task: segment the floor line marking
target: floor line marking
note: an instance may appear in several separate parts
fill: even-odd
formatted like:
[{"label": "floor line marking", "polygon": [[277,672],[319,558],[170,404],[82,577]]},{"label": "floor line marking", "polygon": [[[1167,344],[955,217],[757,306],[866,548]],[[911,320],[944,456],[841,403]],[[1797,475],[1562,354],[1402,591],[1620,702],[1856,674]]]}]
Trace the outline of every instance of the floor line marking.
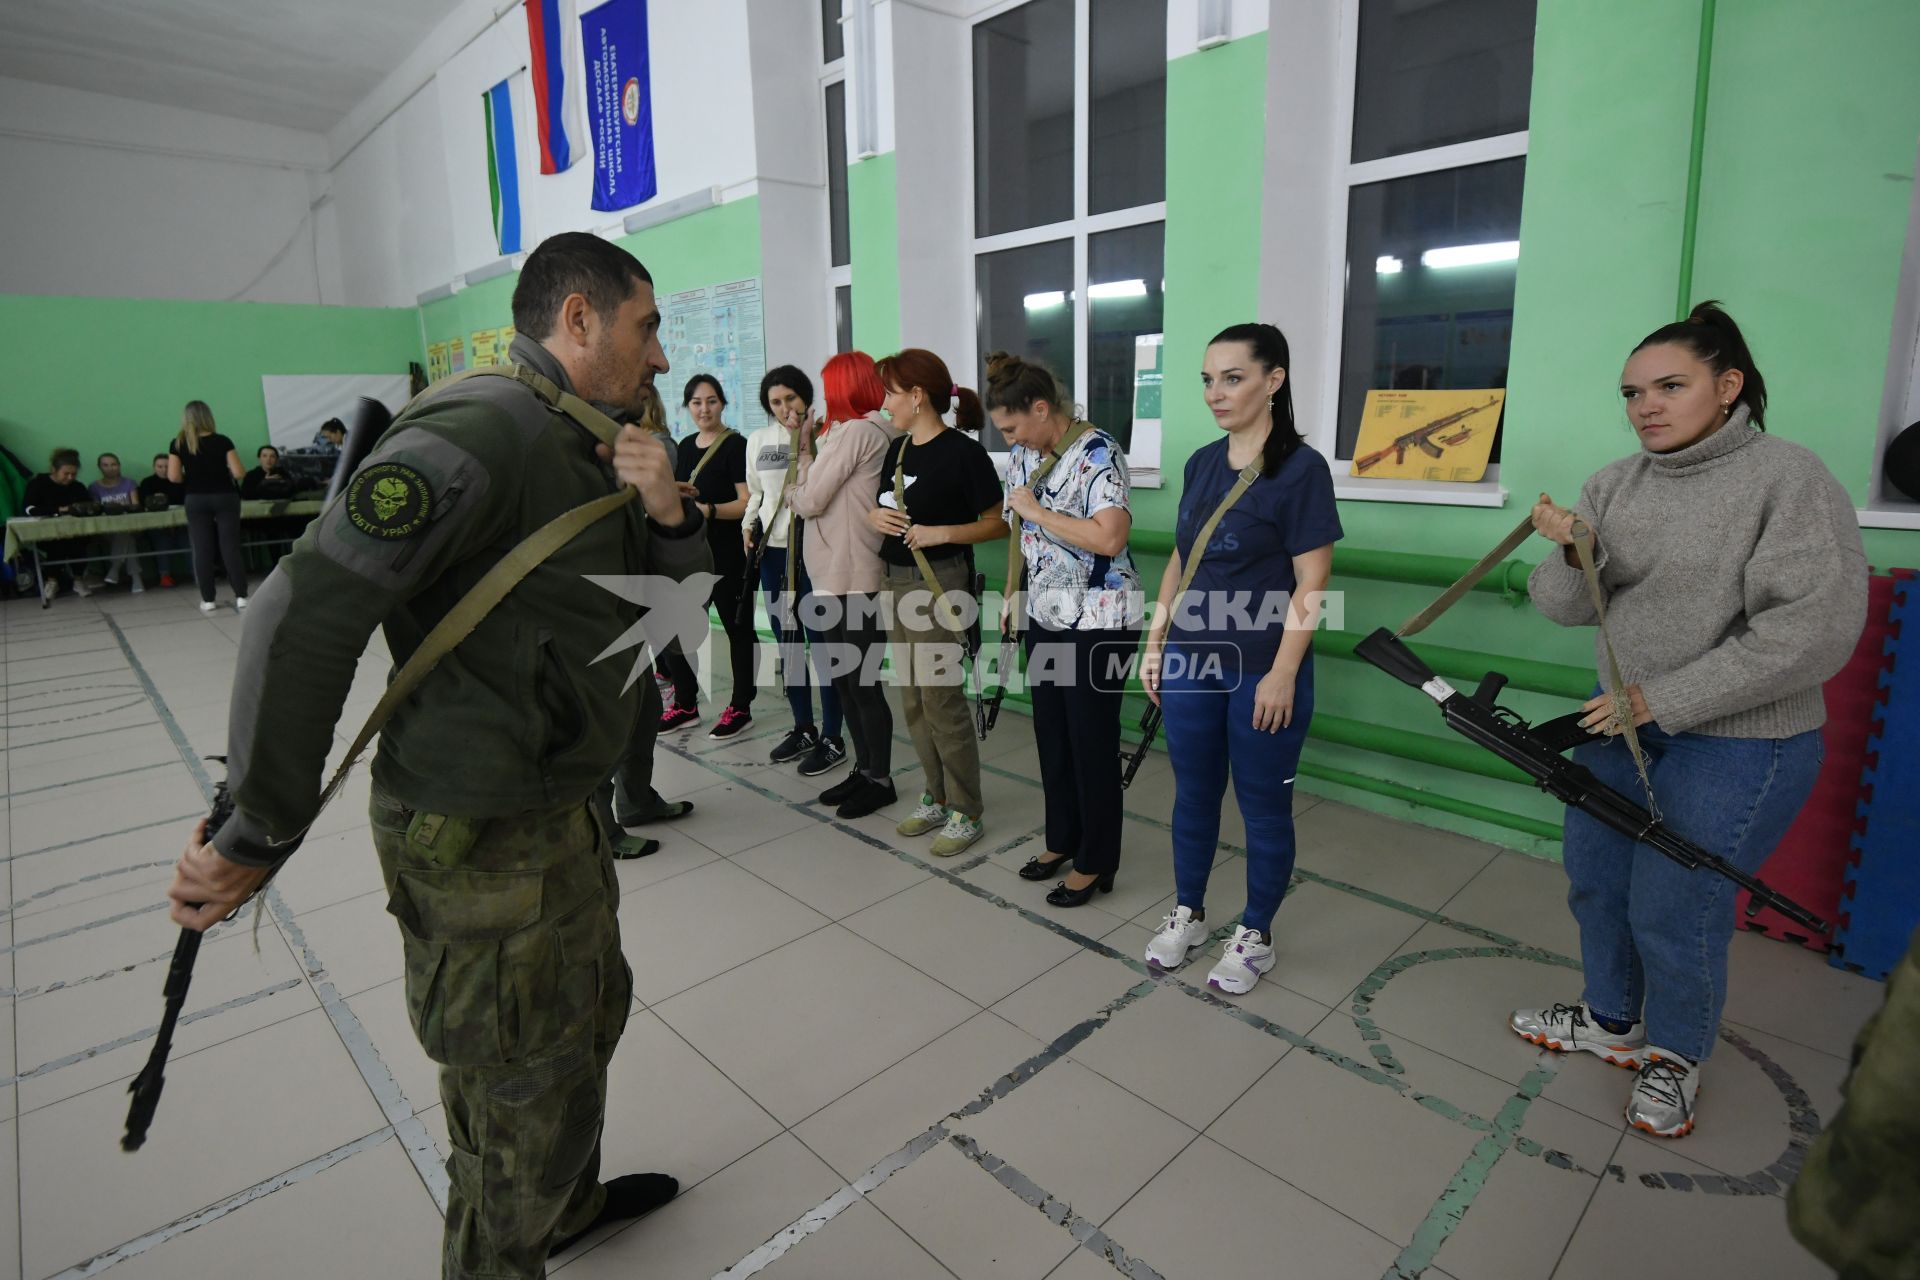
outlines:
[{"label": "floor line marking", "polygon": [[61,892],[103,879],[136,872],[174,865],[176,859],[168,858],[105,871],[83,877],[75,881],[41,890],[25,898],[14,901],[10,906],[0,909],[0,920],[12,916],[22,907]]},{"label": "floor line marking", "polygon": [[163,761],[91,776],[9,792],[0,798],[11,799],[93,782],[171,767],[174,761]]},{"label": "floor line marking", "polygon": [[1094,1223],[1074,1213],[1070,1204],[1053,1196],[1012,1165],[980,1147],[976,1141],[966,1135],[952,1134],[948,1143],[1025,1203],[1037,1210],[1051,1222],[1066,1229],[1081,1247],[1106,1261],[1129,1280],[1166,1280],[1160,1272],[1142,1259],[1132,1256]]},{"label": "floor line marking", "polygon": [[0,862],[10,863],[24,858],[76,847],[86,844],[165,826],[172,826],[202,815],[202,811],[197,810],[142,823],[131,827],[84,837],[35,849],[16,852],[0,858]]},{"label": "floor line marking", "polygon": [[30,947],[117,923],[156,911],[168,909],[169,903],[162,901],[93,921],[29,939],[25,941],[0,947],[0,955],[13,954]]},{"label": "floor line marking", "polygon": [[[159,1029],[157,1024],[111,1041],[55,1059],[0,1081],[0,1087],[43,1076],[63,1068],[154,1037]],[[304,985],[301,979],[289,979],[210,1007],[181,1015],[177,1025],[184,1026]]]}]

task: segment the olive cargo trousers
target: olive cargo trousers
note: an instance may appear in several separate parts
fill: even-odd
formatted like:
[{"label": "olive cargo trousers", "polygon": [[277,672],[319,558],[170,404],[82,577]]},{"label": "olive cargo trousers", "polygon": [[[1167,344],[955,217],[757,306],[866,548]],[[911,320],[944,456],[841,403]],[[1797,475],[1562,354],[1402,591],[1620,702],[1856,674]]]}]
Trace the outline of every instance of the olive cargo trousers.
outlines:
[{"label": "olive cargo trousers", "polygon": [[620,949],[616,912],[618,893],[607,839],[587,804],[486,821],[409,811],[375,786],[370,807],[373,836],[405,952],[405,994],[410,1020],[426,1054],[438,1064],[451,1150],[443,1261],[444,1278],[543,1277],[549,1244],[590,1224],[605,1202],[598,1169],[608,1067],[631,1007],[632,976]]}]

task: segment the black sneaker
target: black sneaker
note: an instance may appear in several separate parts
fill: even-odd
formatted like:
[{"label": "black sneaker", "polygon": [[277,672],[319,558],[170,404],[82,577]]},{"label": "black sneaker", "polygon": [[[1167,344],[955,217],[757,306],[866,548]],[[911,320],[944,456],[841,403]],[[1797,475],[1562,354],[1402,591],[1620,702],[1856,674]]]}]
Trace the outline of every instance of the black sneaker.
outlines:
[{"label": "black sneaker", "polygon": [[824,737],[818,739],[812,749],[800,763],[799,770],[801,775],[810,777],[826,773],[845,763],[846,753],[842,740],[835,737]]},{"label": "black sneaker", "polygon": [[835,810],[838,817],[848,819],[864,817],[896,802],[897,794],[891,779],[882,782],[867,778],[863,775],[855,775],[857,780],[856,790]]},{"label": "black sneaker", "polygon": [[746,729],[751,722],[752,717],[749,711],[729,705],[723,710],[715,727],[708,735],[709,739],[726,739],[737,735]]},{"label": "black sneaker", "polygon": [[864,781],[868,781],[864,776],[856,771],[840,782],[829,788],[819,795],[817,802],[829,806],[838,806],[854,795]]},{"label": "black sneaker", "polygon": [[811,726],[803,726],[792,729],[769,754],[769,762],[776,764],[785,764],[810,753],[817,747],[819,741],[817,731]]}]

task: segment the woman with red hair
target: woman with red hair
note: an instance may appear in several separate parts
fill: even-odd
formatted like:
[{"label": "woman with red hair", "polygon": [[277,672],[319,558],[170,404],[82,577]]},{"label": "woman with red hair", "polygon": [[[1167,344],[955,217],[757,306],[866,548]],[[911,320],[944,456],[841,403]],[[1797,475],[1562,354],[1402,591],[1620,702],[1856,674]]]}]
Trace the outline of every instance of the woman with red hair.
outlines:
[{"label": "woman with red hair", "polygon": [[802,556],[813,590],[800,604],[808,625],[817,625],[826,637],[827,672],[840,699],[855,758],[852,774],[820,795],[819,803],[837,806],[836,815],[848,819],[874,813],[897,799],[891,776],[892,717],[878,671],[887,645],[877,598],[882,586],[881,534],[868,523],[888,446],[897,433],[880,412],[886,393],[872,358],[861,351],[833,356],[822,372],[827,424],[800,456],[798,476],[788,498],[790,510],[806,522]]},{"label": "woman with red hair", "polygon": [[[978,746],[963,684],[966,636],[979,607],[972,594],[973,544],[1007,537],[1000,480],[987,451],[966,432],[977,433],[985,421],[981,401],[973,391],[956,386],[946,363],[931,351],[911,347],[881,361],[877,370],[887,389],[886,412],[904,432],[891,446],[883,462],[870,524],[886,537],[880,548],[889,592],[894,671],[906,723],[926,779],[917,807],[896,829],[904,837],[938,832],[929,851],[937,857],[953,857],[982,835],[983,804]],[[942,417],[951,407],[957,428],[950,428]]]}]

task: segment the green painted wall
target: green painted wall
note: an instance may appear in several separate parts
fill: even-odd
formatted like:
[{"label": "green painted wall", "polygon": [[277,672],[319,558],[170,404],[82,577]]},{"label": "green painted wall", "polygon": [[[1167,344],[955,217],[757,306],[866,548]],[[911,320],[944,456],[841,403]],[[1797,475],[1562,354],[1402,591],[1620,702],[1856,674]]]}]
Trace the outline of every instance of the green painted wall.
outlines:
[{"label": "green painted wall", "polygon": [[0,295],[0,381],[9,389],[0,400],[0,440],[32,468],[43,471],[52,448],[71,445],[83,454],[82,481],[98,478],[93,459],[101,452],[117,452],[130,475],[146,475],[152,454],[163,450],[178,430],[182,406],[191,399],[204,399],[247,460],[268,439],[261,379],[264,374],[405,373],[410,362],[424,362],[417,310],[295,305]]},{"label": "green painted wall", "polygon": [[902,346],[899,295],[899,263],[896,166],[892,152],[851,163],[848,170],[848,209],[852,254],[851,275],[854,348],[878,357],[897,351]]},{"label": "green painted wall", "polygon": [[[758,197],[748,197],[618,239],[614,242],[633,253],[653,276],[658,294],[761,275],[760,231]],[[519,275],[514,273],[487,281],[420,309],[425,344],[458,336],[470,340],[471,331],[511,324],[511,297]],[[663,392],[677,393],[678,385],[671,376],[662,382]],[[696,370],[673,370],[674,374],[689,375]]]}]

